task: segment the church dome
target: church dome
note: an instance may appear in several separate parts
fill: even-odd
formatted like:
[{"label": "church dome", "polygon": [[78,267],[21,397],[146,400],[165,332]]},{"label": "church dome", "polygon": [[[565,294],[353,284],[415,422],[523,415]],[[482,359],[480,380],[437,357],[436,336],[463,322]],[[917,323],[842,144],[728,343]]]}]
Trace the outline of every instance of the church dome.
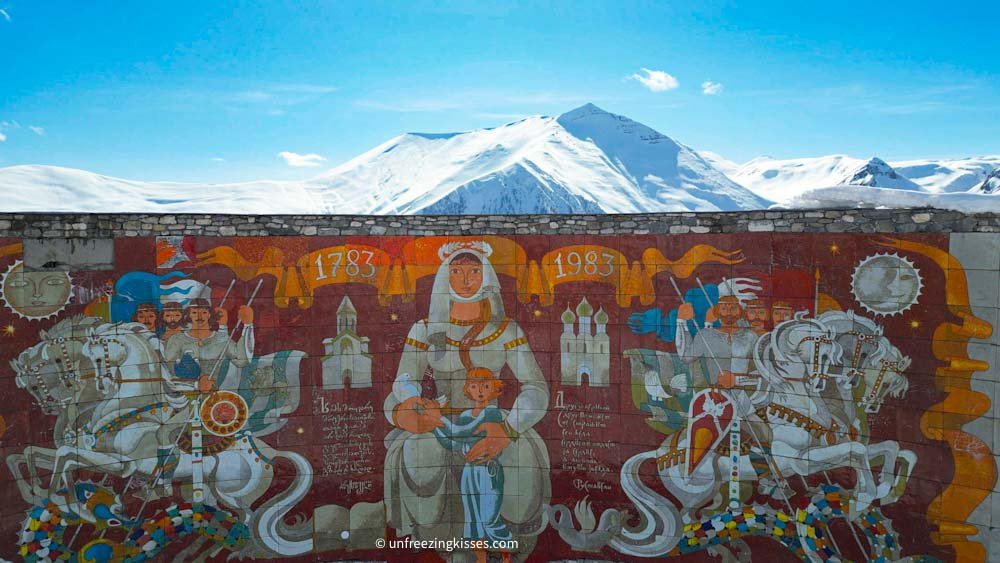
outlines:
[{"label": "church dome", "polygon": [[594,318],[596,324],[607,324],[609,320],[609,316],[602,307],[601,307],[596,314]]},{"label": "church dome", "polygon": [[572,324],[576,322],[576,317],[570,309],[568,305],[567,308],[561,315],[561,319],[564,324]]},{"label": "church dome", "polygon": [[593,313],[593,309],[585,297],[584,297],[577,307],[576,310],[577,315],[581,317],[589,317]]}]

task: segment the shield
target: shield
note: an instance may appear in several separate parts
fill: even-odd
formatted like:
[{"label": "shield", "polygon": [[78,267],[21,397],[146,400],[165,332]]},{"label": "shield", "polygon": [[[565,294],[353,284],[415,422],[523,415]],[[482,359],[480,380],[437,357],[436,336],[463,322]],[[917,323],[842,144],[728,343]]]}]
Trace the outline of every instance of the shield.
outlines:
[{"label": "shield", "polygon": [[246,424],[248,417],[248,409],[246,401],[238,394],[225,390],[212,393],[201,405],[200,413],[204,427],[212,434],[223,437],[232,435],[239,431]]},{"label": "shield", "polygon": [[698,392],[691,401],[688,422],[687,444],[688,450],[686,457],[687,461],[688,475],[692,474],[708,453],[716,448],[726,436],[735,416],[735,406],[729,396],[718,390],[710,388]]}]

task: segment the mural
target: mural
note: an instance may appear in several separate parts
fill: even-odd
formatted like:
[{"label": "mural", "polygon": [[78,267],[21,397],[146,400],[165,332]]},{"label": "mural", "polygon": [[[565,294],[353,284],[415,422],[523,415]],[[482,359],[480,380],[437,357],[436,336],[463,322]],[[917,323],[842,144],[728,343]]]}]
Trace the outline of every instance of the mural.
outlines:
[{"label": "mural", "polygon": [[0,406],[0,441],[5,459],[0,556],[28,561],[220,561],[228,559],[443,561],[651,560],[896,561],[984,561],[989,543],[990,495],[996,484],[991,413],[998,289],[997,238],[940,235],[750,234],[746,235],[430,237],[168,237],[115,239],[115,270],[26,271],[20,239],[0,239],[0,355],[8,389]]}]

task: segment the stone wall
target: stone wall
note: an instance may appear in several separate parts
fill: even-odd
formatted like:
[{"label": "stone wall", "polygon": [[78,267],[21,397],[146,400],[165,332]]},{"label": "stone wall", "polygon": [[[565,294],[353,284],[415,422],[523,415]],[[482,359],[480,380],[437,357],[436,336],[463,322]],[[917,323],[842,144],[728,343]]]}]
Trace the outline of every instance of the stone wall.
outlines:
[{"label": "stone wall", "polygon": [[269,216],[154,214],[0,214],[0,236],[35,238],[86,238],[116,236],[188,235],[193,236],[388,235],[529,234],[658,234],[767,232],[1000,232],[1000,217],[996,214],[965,214],[960,212],[929,209],[903,210],[846,209],[807,211],[802,210],[717,213],[675,213],[618,215],[426,216]]},{"label": "stone wall", "polygon": [[277,560],[473,561],[478,540],[498,541],[486,549],[493,561],[646,561],[671,556],[701,562],[717,555],[755,560],[917,560],[984,561],[1000,547],[997,481],[1000,290],[1000,217],[939,211],[871,209],[627,216],[395,217],[0,214],[0,379],[6,384],[0,414],[0,558],[189,561],[235,554]]}]

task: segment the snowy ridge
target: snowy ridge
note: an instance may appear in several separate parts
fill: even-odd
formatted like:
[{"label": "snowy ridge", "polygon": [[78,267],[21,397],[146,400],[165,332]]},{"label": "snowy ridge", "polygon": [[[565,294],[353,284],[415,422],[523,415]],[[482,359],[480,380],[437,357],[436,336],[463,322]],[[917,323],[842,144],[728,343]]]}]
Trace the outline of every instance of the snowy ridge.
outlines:
[{"label": "snowy ridge", "polygon": [[1000,193],[1000,168],[996,168],[990,172],[988,176],[984,180],[978,187],[970,191],[979,194],[993,194]]},{"label": "snowy ridge", "polygon": [[748,162],[729,175],[733,180],[749,188],[763,197],[781,203],[786,203],[808,190],[823,186],[855,185],[906,190],[918,190],[919,186],[896,172],[890,165],[878,158],[864,160],[842,155],[833,155],[825,157],[778,160],[768,157],[759,157]]},{"label": "snowy ridge", "polygon": [[891,164],[878,158],[858,159],[842,155],[784,160],[760,157],[740,165],[709,151],[698,152],[640,123],[589,104],[556,117],[534,116],[498,127],[458,133],[407,133],[394,138],[310,180],[212,184],[132,181],[62,167],[27,165],[0,168],[0,211],[39,212],[121,212],[283,214],[465,214],[614,213],[751,210],[771,207],[878,206],[933,206],[981,211],[1000,211],[1000,155],[960,160],[909,161]]},{"label": "snowy ridge", "polygon": [[736,167],[726,172],[731,178],[762,196],[786,205],[806,191],[821,186],[854,185],[917,191],[929,194],[943,194],[976,191],[980,193],[990,193],[978,189],[993,170],[1000,167],[1000,155],[953,160],[913,160],[888,163],[875,156],[867,161],[843,155],[835,155],[813,158],[778,160],[768,157],[758,157],[742,165],[734,164],[715,154],[701,151],[702,155],[712,155],[721,161],[720,170],[728,164]]},{"label": "snowy ridge", "polygon": [[308,187],[332,206],[328,211],[371,214],[456,213],[560,213],[583,212],[628,213],[643,211],[703,211],[760,208],[769,202],[729,179],[688,148],[646,126],[588,104],[555,118],[536,116],[495,128],[448,135],[408,134],[395,138],[307,183]]},{"label": "snowy ridge", "polygon": [[916,160],[895,162],[891,165],[901,174],[921,186],[922,190],[932,193],[948,193],[969,191],[978,187],[992,171],[1000,167],[1000,155],[952,160]]},{"label": "snowy ridge", "polygon": [[967,192],[939,194],[915,191],[884,188],[873,188],[862,186],[836,186],[808,190],[795,196],[779,208],[852,208],[867,207],[890,208],[920,208],[927,207],[956,210],[968,213],[1000,212],[1000,199],[995,196]]},{"label": "snowy ridge", "polygon": [[279,213],[315,213],[318,203],[314,196],[297,183],[264,181],[233,184],[205,184],[158,182],[139,182],[114,178],[80,170],[53,166],[19,165],[0,169],[0,191],[3,195],[0,210],[28,212],[94,212],[181,213],[223,213],[246,214]]}]

